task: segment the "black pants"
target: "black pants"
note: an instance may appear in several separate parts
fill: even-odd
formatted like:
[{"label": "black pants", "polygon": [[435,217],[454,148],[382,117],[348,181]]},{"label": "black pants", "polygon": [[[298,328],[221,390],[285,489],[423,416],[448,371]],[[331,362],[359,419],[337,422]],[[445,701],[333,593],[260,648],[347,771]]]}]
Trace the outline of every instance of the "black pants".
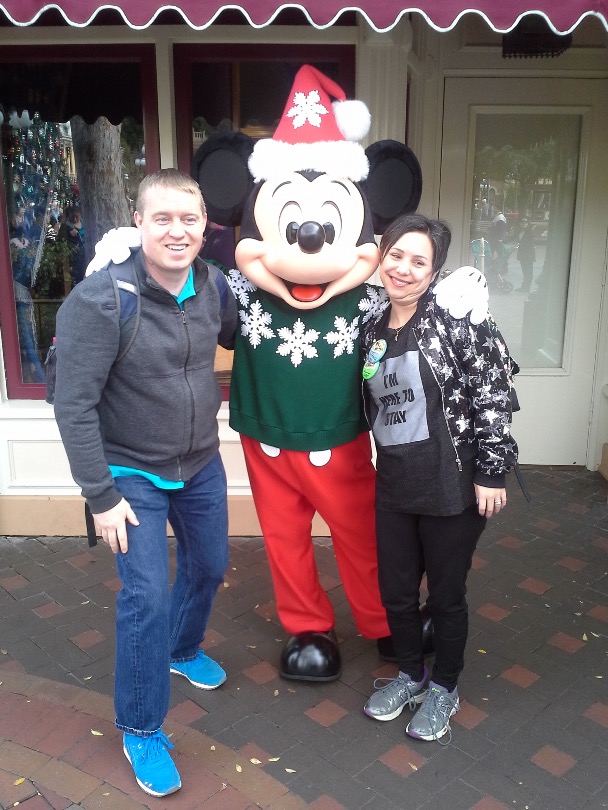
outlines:
[{"label": "black pants", "polygon": [[442,517],[378,511],[376,515],[380,591],[392,636],[400,670],[418,681],[423,676],[422,628],[419,610],[421,578],[426,571],[429,596],[427,600],[434,626],[435,659],[431,678],[434,682],[452,691],[463,668],[465,647],[468,633],[468,606],[466,600],[466,580],[478,540],[485,528],[486,520],[473,505],[457,516]]}]

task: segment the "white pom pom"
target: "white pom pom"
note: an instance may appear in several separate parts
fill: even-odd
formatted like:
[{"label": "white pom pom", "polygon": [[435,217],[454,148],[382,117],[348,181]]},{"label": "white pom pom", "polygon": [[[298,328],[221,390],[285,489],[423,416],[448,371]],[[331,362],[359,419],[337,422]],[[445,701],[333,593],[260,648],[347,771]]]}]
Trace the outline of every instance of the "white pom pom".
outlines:
[{"label": "white pom pom", "polygon": [[344,101],[334,101],[332,105],[337,125],[340,131],[348,141],[359,141],[363,139],[369,131],[371,124],[371,115],[366,105],[362,101],[356,100],[348,100]]}]

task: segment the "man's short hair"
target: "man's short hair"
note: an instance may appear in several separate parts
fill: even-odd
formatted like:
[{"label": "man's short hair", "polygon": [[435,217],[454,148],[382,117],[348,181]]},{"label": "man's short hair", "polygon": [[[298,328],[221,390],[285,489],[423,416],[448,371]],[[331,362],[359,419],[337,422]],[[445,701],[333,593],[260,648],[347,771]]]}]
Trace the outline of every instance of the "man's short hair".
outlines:
[{"label": "man's short hair", "polygon": [[172,168],[157,171],[144,177],[139,186],[136,204],[136,211],[142,216],[145,203],[145,196],[152,188],[158,188],[171,189],[191,194],[196,197],[200,204],[202,213],[206,216],[206,206],[199,187],[195,180],[189,175],[179,170]]}]

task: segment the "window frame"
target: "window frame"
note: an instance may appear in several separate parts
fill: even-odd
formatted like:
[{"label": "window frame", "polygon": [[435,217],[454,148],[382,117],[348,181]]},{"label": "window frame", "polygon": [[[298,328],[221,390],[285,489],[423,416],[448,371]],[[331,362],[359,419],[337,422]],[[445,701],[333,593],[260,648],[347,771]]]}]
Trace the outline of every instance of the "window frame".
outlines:
[{"label": "window frame", "polygon": [[[146,172],[150,173],[160,169],[160,154],[156,62],[154,44],[129,44],[112,45],[32,46],[25,49],[19,46],[3,46],[0,55],[0,70],[4,64],[67,62],[75,63],[134,62],[139,64],[141,81],[142,105],[142,115],[146,153]],[[45,400],[46,384],[23,382],[16,312],[14,301],[6,201],[4,182],[0,183],[0,317],[3,357],[8,399],[13,400]]]}]

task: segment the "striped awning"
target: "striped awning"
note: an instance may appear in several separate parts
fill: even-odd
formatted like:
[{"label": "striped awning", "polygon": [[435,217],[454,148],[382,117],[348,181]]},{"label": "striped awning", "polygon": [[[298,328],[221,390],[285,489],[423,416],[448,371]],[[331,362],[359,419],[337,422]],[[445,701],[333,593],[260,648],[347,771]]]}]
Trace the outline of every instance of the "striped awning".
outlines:
[{"label": "striped awning", "polygon": [[360,0],[352,4],[339,0],[308,0],[302,3],[283,3],[279,0],[241,0],[228,4],[218,0],[181,0],[177,3],[167,3],[162,0],[117,0],[111,3],[104,3],[99,0],[59,0],[52,2],[41,0],[1,0],[0,8],[10,23],[20,26],[33,25],[46,12],[55,9],[70,26],[82,27],[92,24],[101,11],[110,10],[120,15],[126,25],[134,29],[145,29],[154,23],[164,11],[179,15],[193,29],[204,29],[216,22],[223,11],[240,11],[247,23],[256,28],[262,28],[272,23],[283,10],[298,9],[303,13],[311,26],[322,30],[335,24],[344,12],[357,12],[376,31],[385,32],[394,27],[405,14],[419,14],[437,31],[447,31],[454,27],[464,14],[477,14],[494,30],[503,33],[512,30],[523,17],[530,15],[542,16],[554,32],[560,34],[570,33],[585,17],[596,16],[608,30],[608,0],[538,0],[531,4],[529,0],[477,0],[471,3],[466,0],[422,0],[415,6],[404,4],[403,0]]}]

